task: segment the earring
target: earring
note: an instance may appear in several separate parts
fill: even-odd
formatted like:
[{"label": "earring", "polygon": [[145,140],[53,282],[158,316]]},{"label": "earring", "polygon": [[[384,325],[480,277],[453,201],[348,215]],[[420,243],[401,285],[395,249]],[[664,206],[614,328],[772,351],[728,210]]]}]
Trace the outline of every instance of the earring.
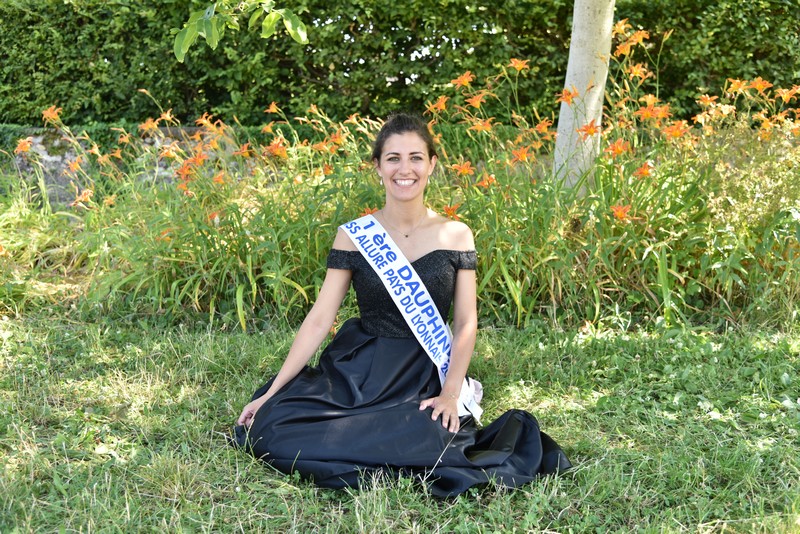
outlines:
[{"label": "earring", "polygon": [[380,181],[380,185],[383,186],[383,178],[381,177]]}]

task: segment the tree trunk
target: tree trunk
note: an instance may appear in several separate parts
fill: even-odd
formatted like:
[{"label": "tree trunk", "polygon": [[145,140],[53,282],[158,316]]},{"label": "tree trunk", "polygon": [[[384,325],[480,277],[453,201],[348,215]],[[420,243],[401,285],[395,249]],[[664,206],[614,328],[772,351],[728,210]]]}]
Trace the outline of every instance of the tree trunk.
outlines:
[{"label": "tree trunk", "polygon": [[600,134],[583,135],[577,130],[593,121],[600,129],[611,44],[615,0],[574,0],[573,22],[565,86],[565,91],[578,92],[570,104],[562,100],[558,123],[553,174],[557,180],[563,180],[568,187],[574,187],[583,176],[589,175],[600,148]]}]

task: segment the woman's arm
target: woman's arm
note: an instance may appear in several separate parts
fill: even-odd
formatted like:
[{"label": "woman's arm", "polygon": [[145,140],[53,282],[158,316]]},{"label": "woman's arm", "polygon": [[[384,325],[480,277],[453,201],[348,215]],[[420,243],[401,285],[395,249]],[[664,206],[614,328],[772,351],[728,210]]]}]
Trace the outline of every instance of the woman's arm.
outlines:
[{"label": "woman's arm", "polygon": [[[352,274],[350,270],[334,269],[328,269],[318,297],[299,329],[287,356],[272,384],[265,394],[251,402],[245,407],[237,421],[238,424],[249,426],[258,408],[298,374],[312,357],[329,334],[341,304],[349,288]],[[340,247],[340,236],[349,241],[347,237],[340,231],[334,243],[334,248],[348,249],[347,243],[341,243]]]},{"label": "woman's arm", "polygon": [[[455,287],[453,315],[453,340],[451,351],[450,366],[440,396],[425,400],[420,404],[420,409],[433,407],[432,420],[442,416],[442,424],[452,432],[457,432],[459,428],[458,407],[458,399],[474,348],[477,332],[477,292],[476,271],[462,269],[457,272]],[[474,250],[474,243],[471,232],[466,228],[467,236],[462,237],[460,250]]]}]

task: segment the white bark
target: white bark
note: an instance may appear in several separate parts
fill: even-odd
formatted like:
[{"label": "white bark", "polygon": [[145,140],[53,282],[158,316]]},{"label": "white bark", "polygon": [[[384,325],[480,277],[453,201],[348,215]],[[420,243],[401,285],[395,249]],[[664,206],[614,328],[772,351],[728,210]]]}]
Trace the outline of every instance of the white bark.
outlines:
[{"label": "white bark", "polygon": [[563,180],[568,187],[572,187],[584,176],[590,173],[600,148],[600,135],[595,135],[583,140],[577,129],[594,120],[596,125],[601,125],[604,93],[608,72],[608,63],[610,54],[615,0],[574,0],[573,22],[565,86],[569,90],[578,92],[571,105],[561,102],[554,158],[554,175],[557,180]]}]

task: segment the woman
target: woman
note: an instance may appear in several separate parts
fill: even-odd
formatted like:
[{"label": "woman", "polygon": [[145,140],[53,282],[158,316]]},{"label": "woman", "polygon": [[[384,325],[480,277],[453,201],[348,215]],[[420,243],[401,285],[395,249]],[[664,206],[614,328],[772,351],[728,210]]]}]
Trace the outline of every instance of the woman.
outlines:
[{"label": "woman", "polygon": [[[539,476],[571,467],[565,455],[549,437],[539,431],[537,421],[528,413],[513,409],[480,431],[470,416],[459,417],[458,398],[474,347],[477,331],[475,253],[472,233],[466,225],[441,216],[424,206],[424,192],[437,160],[433,140],[422,118],[404,114],[391,115],[375,139],[372,160],[386,194],[385,206],[374,215],[415,269],[445,320],[452,306],[452,338],[449,369],[442,384],[436,366],[415,337],[381,280],[344,229],[339,229],[327,262],[328,270],[317,300],[306,317],[278,374],[255,393],[237,420],[236,442],[285,473],[296,471],[323,487],[355,486],[372,472],[415,476],[426,481],[435,496],[449,496],[465,492],[469,487],[495,480],[499,485],[515,487]],[[356,292],[361,318],[347,320],[321,355],[317,369],[305,366],[327,336],[351,282]]]}]

